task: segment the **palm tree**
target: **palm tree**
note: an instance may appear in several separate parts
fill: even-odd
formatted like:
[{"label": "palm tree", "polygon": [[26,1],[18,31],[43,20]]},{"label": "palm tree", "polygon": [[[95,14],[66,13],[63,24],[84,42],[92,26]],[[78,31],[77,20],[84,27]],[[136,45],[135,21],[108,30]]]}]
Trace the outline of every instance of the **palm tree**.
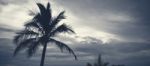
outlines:
[{"label": "palm tree", "polygon": [[47,4],[47,7],[46,7],[40,3],[37,3],[38,9],[39,7],[40,12],[35,15],[32,20],[25,24],[25,29],[17,33],[18,34],[14,37],[14,41],[17,46],[14,52],[14,56],[16,56],[16,55],[19,51],[24,49],[28,51],[27,52],[28,57],[31,57],[36,51],[40,45],[43,46],[43,50],[42,53],[40,66],[44,66],[44,62],[45,56],[47,45],[49,43],[54,44],[58,47],[59,47],[61,51],[65,49],[70,53],[74,55],[74,56],[77,61],[77,58],[74,52],[69,46],[62,42],[55,39],[53,38],[59,33],[65,33],[63,32],[71,33],[75,33],[69,26],[63,23],[64,24],[58,25],[58,23],[63,19],[65,19],[64,13],[66,12],[64,11],[62,11],[58,16],[54,18],[51,13],[52,12],[50,7],[50,3]]},{"label": "palm tree", "polygon": [[[107,66],[110,64],[107,62],[103,62],[101,55],[100,53],[97,60],[98,61],[94,63],[93,66]],[[87,63],[87,66],[92,66],[90,63]]]},{"label": "palm tree", "polygon": [[93,65],[89,63],[88,62],[86,66],[91,66]]},{"label": "palm tree", "polygon": [[126,66],[123,64],[119,64],[117,65],[111,65],[114,66]]},{"label": "palm tree", "polygon": [[109,63],[107,62],[103,62],[102,59],[101,54],[99,54],[98,58],[97,62],[98,60],[97,65],[98,66],[108,66]]}]

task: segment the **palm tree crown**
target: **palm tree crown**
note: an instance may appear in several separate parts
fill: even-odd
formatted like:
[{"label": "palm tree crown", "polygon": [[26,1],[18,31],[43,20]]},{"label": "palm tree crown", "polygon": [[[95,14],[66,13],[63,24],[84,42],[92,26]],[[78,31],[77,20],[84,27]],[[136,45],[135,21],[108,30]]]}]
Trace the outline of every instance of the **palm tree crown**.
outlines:
[{"label": "palm tree crown", "polygon": [[49,42],[56,45],[58,47],[62,50],[66,49],[68,51],[74,55],[75,59],[77,59],[76,55],[75,54],[71,48],[64,43],[57,40],[52,37],[54,37],[59,33],[67,32],[74,33],[75,33],[69,26],[63,23],[64,24],[58,25],[58,23],[63,19],[65,19],[64,13],[66,12],[64,11],[62,11],[57,17],[53,18],[51,12],[50,3],[47,4],[47,7],[46,7],[40,3],[37,3],[38,9],[39,7],[40,12],[35,15],[32,20],[24,25],[25,27],[26,28],[22,31],[18,32],[14,39],[14,41],[17,46],[14,52],[14,56],[15,55],[21,50],[26,49],[27,51],[27,53],[29,57],[33,55],[40,45],[44,46],[46,47]]}]

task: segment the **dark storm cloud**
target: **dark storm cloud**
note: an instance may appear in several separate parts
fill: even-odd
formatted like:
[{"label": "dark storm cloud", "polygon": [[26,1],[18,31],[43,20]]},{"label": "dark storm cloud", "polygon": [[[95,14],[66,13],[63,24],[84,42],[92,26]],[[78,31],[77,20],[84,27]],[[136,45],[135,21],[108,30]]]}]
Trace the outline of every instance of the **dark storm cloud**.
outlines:
[{"label": "dark storm cloud", "polygon": [[0,13],[2,9],[2,7],[6,6],[10,4],[15,4],[13,5],[21,4],[19,5],[24,4],[25,4],[30,0],[0,0]]},{"label": "dark storm cloud", "polygon": [[114,43],[104,44],[98,43],[94,43],[90,42],[92,43],[81,43],[81,44],[76,46],[76,52],[80,52],[87,53],[87,55],[95,56],[99,53],[101,53],[105,61],[107,61],[111,63],[112,64],[124,64],[128,66],[148,66],[150,65],[149,61],[150,63],[149,59],[150,59],[149,53],[150,55],[150,44],[148,43],[131,42],[125,43],[118,43],[112,44]]},{"label": "dark storm cloud", "polygon": [[28,0],[0,0],[0,5],[4,5],[13,4],[23,4],[28,2]]},{"label": "dark storm cloud", "polygon": [[0,0],[0,5],[7,5],[8,4],[7,0]]},{"label": "dark storm cloud", "polygon": [[11,39],[4,38],[0,38],[0,59],[1,57],[0,61],[0,65],[2,66],[6,66],[9,62],[10,64],[10,62],[12,59],[11,58],[12,56],[11,55],[12,45],[9,44],[13,43],[9,40]]},{"label": "dark storm cloud", "polygon": [[14,27],[6,25],[1,24],[0,27],[0,38],[12,38],[15,34],[16,31],[17,33],[17,29],[14,28]]},{"label": "dark storm cloud", "polygon": [[[41,51],[38,51],[36,55],[32,58],[27,58],[25,52],[23,54],[22,52],[17,55],[17,57],[13,57],[13,53],[15,48],[15,46],[12,41],[12,39],[4,38],[0,38],[0,66],[38,66],[40,61],[41,53]],[[75,66],[77,65],[81,65],[79,61],[75,61],[73,57],[67,53],[68,54],[64,54],[60,53],[61,52],[54,49],[48,49],[46,58],[45,63],[45,65],[49,65],[47,66],[52,65],[56,66],[69,65]],[[71,58],[68,60],[66,59]],[[59,54],[61,55],[58,55]]]},{"label": "dark storm cloud", "polygon": [[[89,42],[83,42],[76,44],[72,44],[74,45],[70,46],[75,48],[74,50],[77,55],[79,60],[77,61],[74,60],[73,56],[65,52],[66,53],[62,53],[56,48],[51,48],[47,50],[46,60],[46,64],[45,65],[65,66],[67,65],[76,66],[82,66],[86,64],[86,62],[92,62],[97,56],[100,52],[102,55],[104,60],[110,62],[112,64],[124,64],[128,66],[148,66],[150,65],[149,63],[150,55],[149,57],[150,51],[150,44],[142,43],[125,43],[107,44],[103,44],[99,43],[98,44],[99,40],[94,40],[98,42],[97,43]],[[12,57],[15,46],[12,42],[12,39],[2,38],[0,40],[0,60],[0,65],[5,66],[11,65],[14,66],[26,66],[26,65],[30,66],[39,65],[41,54],[41,50],[40,50],[31,58],[30,59],[25,56],[27,54],[20,52],[17,57]]]},{"label": "dark storm cloud", "polygon": [[[118,35],[125,38],[129,40],[139,40],[143,39],[144,40],[148,40],[150,37],[149,38],[150,30],[150,13],[149,15],[150,9],[149,5],[150,1],[148,0],[114,0],[80,0],[57,0],[57,3],[62,6],[64,6],[72,11],[78,17],[82,19],[80,20],[84,19],[84,20],[80,22],[84,25],[88,25],[92,28],[93,28],[111,33]],[[106,19],[105,23],[98,18],[102,18],[98,16],[103,16],[103,14],[107,14],[112,15],[110,14],[118,15],[122,16],[126,15],[130,17],[127,17],[132,19],[127,21],[122,20],[116,21]],[[105,17],[103,18],[107,18],[109,17]],[[113,17],[118,17],[116,16],[115,16]]]},{"label": "dark storm cloud", "polygon": [[[59,5],[64,6],[69,9],[74,13],[80,18],[86,21],[80,24],[85,24],[93,28],[100,30],[104,30],[107,32],[109,32],[117,35],[122,36],[130,40],[135,40],[138,38],[144,40],[148,40],[150,35],[150,21],[149,17],[150,17],[149,11],[150,13],[149,4],[150,2],[147,0],[62,0],[56,0]],[[67,54],[60,53],[60,51],[52,48],[47,50],[46,62],[45,66],[85,66],[86,62],[91,62],[100,52],[102,55],[104,60],[109,62],[112,64],[124,64],[127,66],[150,66],[150,46],[149,42],[138,42],[138,40],[134,42],[119,42],[104,44],[102,44],[101,40],[96,39],[93,37],[87,37],[85,41],[81,42],[77,42],[72,39],[68,39],[68,41],[71,41],[73,45],[69,45],[75,50],[79,59],[78,61],[74,61],[74,60],[73,56],[67,53]],[[13,52],[15,47],[13,44],[12,39],[6,38],[0,38],[0,66],[38,66],[40,61],[41,54],[41,50],[39,50],[37,54],[32,58],[30,59],[26,58],[25,53],[21,53],[16,57],[12,57]],[[103,15],[103,13],[112,13],[117,15],[120,14],[125,14],[131,16],[133,19],[133,21],[121,21],[111,20],[107,22],[103,23],[101,23],[105,25],[99,25],[101,24],[99,20],[98,17],[99,15]],[[11,29],[6,26],[1,26],[0,24],[0,37],[3,36],[5,37],[16,32],[14,29]],[[10,0],[0,0],[0,6],[3,5],[7,5],[11,3],[23,3],[27,1],[25,0],[16,0],[18,1]],[[90,18],[94,17],[94,20]]]},{"label": "dark storm cloud", "polygon": [[80,44],[82,45],[78,46],[76,50],[79,51],[87,52],[88,54],[88,52],[91,53],[96,53],[97,55],[97,52],[104,54],[107,53],[105,54],[112,55],[111,52],[112,54],[114,50],[115,51],[121,53],[130,53],[137,52],[141,51],[148,50],[150,49],[150,45],[149,47],[150,44],[142,43],[126,43],[112,44],[103,44],[105,45],[96,43],[95,44],[91,43],[90,44],[88,43],[84,44]]},{"label": "dark storm cloud", "polygon": [[[90,37],[83,38],[87,40],[83,41],[82,41],[78,43],[77,41],[76,43],[74,39],[73,39],[69,41],[75,42],[70,46],[73,47],[74,47],[75,52],[76,52],[79,59],[79,61],[83,61],[84,60],[83,64],[84,63],[89,62],[91,62],[96,58],[99,53],[101,53],[103,57],[104,60],[110,62],[112,64],[124,64],[128,66],[148,66],[150,65],[149,62],[150,55],[149,57],[150,51],[150,45],[149,43],[141,42],[121,42],[111,43],[103,44],[99,41],[102,41],[97,39],[93,37],[88,36]],[[54,57],[52,56],[50,55],[50,57]],[[64,57],[67,59],[65,55]],[[91,41],[88,40],[92,39],[91,40]],[[56,57],[58,56],[53,56]],[[82,63],[78,63],[81,64],[82,64]],[[61,56],[60,57],[61,59]]]},{"label": "dark storm cloud", "polygon": [[13,29],[2,27],[0,27],[0,32],[4,31],[5,32],[15,32],[15,30]]}]

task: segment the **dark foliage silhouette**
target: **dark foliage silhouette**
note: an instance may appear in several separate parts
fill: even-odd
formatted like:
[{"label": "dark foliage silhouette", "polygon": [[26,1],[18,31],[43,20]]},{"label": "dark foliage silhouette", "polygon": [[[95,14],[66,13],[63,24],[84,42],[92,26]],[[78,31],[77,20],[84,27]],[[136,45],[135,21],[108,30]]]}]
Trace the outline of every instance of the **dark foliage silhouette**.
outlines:
[{"label": "dark foliage silhouette", "polygon": [[[94,63],[93,66],[108,66],[109,63],[107,62],[103,62],[100,54],[99,55],[97,60],[98,61]],[[90,66],[88,65],[92,66],[92,64],[88,63],[87,62],[87,66]]]},{"label": "dark foliage silhouette", "polygon": [[87,62],[87,66],[92,66],[92,64],[88,63]]},{"label": "dark foliage silhouette", "polygon": [[119,65],[111,65],[114,66],[126,66],[122,64],[117,64]]},{"label": "dark foliage silhouette", "polygon": [[66,12],[64,11],[62,11],[58,16],[54,18],[53,16],[52,18],[52,11],[51,13],[50,3],[47,4],[47,7],[46,7],[42,4],[41,3],[37,3],[38,8],[39,6],[40,13],[35,14],[32,20],[25,24],[25,29],[17,33],[18,34],[14,37],[14,41],[17,46],[14,52],[14,56],[21,50],[27,50],[27,53],[28,57],[31,57],[36,51],[39,47],[40,45],[44,47],[43,48],[41,60],[40,66],[44,66],[44,62],[45,56],[47,45],[49,43],[54,44],[58,47],[59,47],[62,52],[65,48],[65,50],[69,51],[69,53],[73,54],[76,60],[77,60],[77,58],[73,50],[68,46],[64,43],[53,38],[54,37],[59,33],[65,33],[63,32],[71,33],[75,33],[71,28],[71,27],[65,24],[58,25],[59,22],[63,19],[65,19],[64,13]]},{"label": "dark foliage silhouette", "polygon": [[108,66],[109,63],[108,62],[104,62],[103,63],[102,58],[100,53],[97,60],[98,61],[97,64],[97,66]]},{"label": "dark foliage silhouette", "polygon": [[122,64],[113,65],[115,64],[111,65],[107,62],[104,62],[102,59],[101,53],[100,55],[99,53],[98,60],[97,58],[96,63],[95,61],[93,65],[91,63],[87,63],[87,65],[86,66],[126,66]]}]

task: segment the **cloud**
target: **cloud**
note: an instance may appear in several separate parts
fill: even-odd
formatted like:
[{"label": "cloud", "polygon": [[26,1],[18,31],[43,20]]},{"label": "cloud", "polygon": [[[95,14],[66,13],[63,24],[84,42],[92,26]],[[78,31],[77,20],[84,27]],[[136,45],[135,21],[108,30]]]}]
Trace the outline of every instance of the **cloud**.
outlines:
[{"label": "cloud", "polygon": [[145,43],[133,42],[121,43],[123,42],[119,43],[114,43],[116,44],[112,43],[108,44],[94,43],[90,42],[92,43],[80,43],[80,45],[75,45],[76,49],[75,51],[78,52],[87,53],[87,55],[90,55],[96,57],[98,53],[101,53],[103,57],[104,60],[110,62],[112,64],[124,64],[128,66],[138,66],[136,65],[142,66],[146,65],[147,66],[150,64],[146,62],[150,62],[149,61],[148,59],[150,58],[149,53],[150,55],[149,51],[150,51],[149,43]]},{"label": "cloud", "polygon": [[0,38],[11,38],[16,34],[14,33],[18,31],[14,28],[14,27],[6,25],[0,24]]},{"label": "cloud", "polygon": [[[71,65],[76,66],[74,65],[82,66],[86,64],[86,62],[90,62],[94,61],[99,53],[101,53],[103,57],[102,58],[106,61],[110,62],[112,64],[124,64],[130,66],[138,66],[145,65],[145,64],[149,65],[149,54],[150,48],[149,44],[145,43],[127,43],[103,44],[100,42],[99,44],[99,40],[91,38],[92,41],[84,42],[77,42],[68,46],[73,47],[73,49],[77,55],[79,60],[77,61],[74,60],[73,56],[65,52],[66,53],[61,53],[58,49],[53,47],[52,45],[48,45],[48,46],[52,46],[52,48],[48,48],[47,50],[46,59],[46,65],[53,65],[60,66]],[[31,65],[39,65],[41,54],[41,50],[40,50],[31,58],[30,59],[25,56],[26,55],[25,52],[21,52],[17,57],[12,57],[13,51],[15,47],[12,43],[12,39],[7,39],[1,38],[0,41],[0,52],[3,54],[0,54],[0,56],[1,60],[5,60],[5,62],[1,61],[1,65],[6,66],[9,64],[10,65],[18,66],[20,65],[24,66],[25,65],[33,66]],[[92,42],[93,40],[97,42],[95,43]],[[89,38],[85,40],[90,40],[90,38]],[[79,44],[76,44],[77,43]],[[139,65],[136,65],[137,64]]]},{"label": "cloud", "polygon": [[[7,66],[5,65],[11,62],[11,53],[12,47],[11,46],[13,45],[10,45],[11,43],[10,39],[2,38],[0,38],[0,49],[1,47],[0,51],[1,55],[0,53],[0,59],[1,57],[0,61],[0,65],[5,66]],[[10,47],[11,47],[11,48],[10,49]]]},{"label": "cloud", "polygon": [[7,28],[12,26],[2,25],[0,25],[0,31],[9,32],[15,32],[15,29],[9,28]]},{"label": "cloud", "polygon": [[[86,64],[88,62],[93,62],[99,53],[103,54],[103,59],[113,64],[124,64],[128,66],[149,66],[150,53],[149,39],[150,39],[149,35],[150,27],[149,18],[150,16],[149,1],[126,0],[122,1],[118,0],[85,0],[87,1],[79,0],[53,0],[52,3],[54,11],[52,12],[56,13],[63,10],[63,9],[67,11],[66,12],[67,19],[63,21],[66,22],[70,24],[74,28],[77,33],[77,35],[70,36],[66,38],[60,37],[59,37],[62,41],[67,43],[70,47],[74,49],[79,59],[79,61],[74,61],[74,60],[73,56],[65,52],[66,53],[60,53],[60,50],[59,50],[53,46],[48,48],[46,59],[46,65],[49,66],[49,65],[56,66],[82,66]],[[28,8],[32,8],[30,10],[37,11],[35,10],[33,4],[33,0],[32,2],[28,0],[0,0],[0,34],[0,65],[3,66],[10,66],[8,65],[17,66],[35,66],[39,65],[41,54],[41,50],[38,51],[36,55],[32,58],[29,59],[25,57],[26,54],[22,52],[16,57],[12,58],[13,51],[15,47],[12,43],[12,39],[16,31],[17,30],[21,29],[23,25],[23,23],[31,18],[31,16],[28,16],[28,12]]]},{"label": "cloud", "polygon": [[13,4],[23,4],[28,2],[30,0],[0,0],[0,5],[4,5]]},{"label": "cloud", "polygon": [[150,10],[148,6],[149,6],[148,1],[139,1],[131,0],[133,1],[127,0],[123,1],[117,0],[113,1],[105,0],[90,0],[82,1],[78,0],[74,1],[66,0],[65,1],[57,0],[56,3],[57,4],[64,7],[65,8],[69,10],[73,13],[73,15],[77,17],[79,21],[78,20],[78,25],[82,25],[79,27],[87,26],[90,28],[92,28],[98,31],[103,31],[108,33],[117,35],[123,38],[124,38],[124,40],[132,42],[136,41],[145,42],[145,40],[148,42],[147,40],[149,39],[149,33],[148,31],[150,30],[149,27],[149,19],[148,17],[150,16],[149,11]]},{"label": "cloud", "polygon": [[7,6],[11,4],[17,5],[21,4],[19,5],[28,3],[29,0],[0,0],[0,13],[2,11],[3,7]]}]

